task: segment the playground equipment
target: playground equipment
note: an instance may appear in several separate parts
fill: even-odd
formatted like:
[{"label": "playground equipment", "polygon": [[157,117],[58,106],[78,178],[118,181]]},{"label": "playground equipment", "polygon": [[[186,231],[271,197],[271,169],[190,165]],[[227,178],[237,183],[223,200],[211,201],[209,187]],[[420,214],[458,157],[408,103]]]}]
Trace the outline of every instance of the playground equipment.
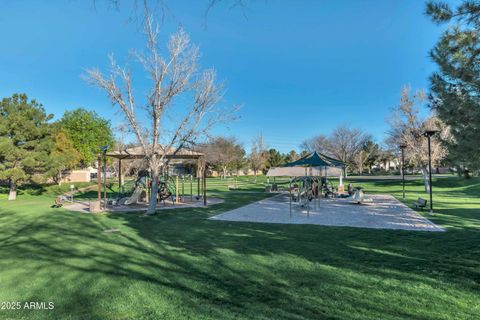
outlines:
[{"label": "playground equipment", "polygon": [[171,191],[167,182],[160,182],[158,193],[158,200],[163,202],[163,203],[169,198],[171,198],[173,204],[174,202],[174,200],[172,191]]},{"label": "playground equipment", "polygon": [[[157,198],[165,203],[166,199],[171,199],[173,203],[180,203],[185,201],[186,196],[190,196],[190,201],[197,200],[203,200],[203,204],[207,206],[206,165],[204,154],[184,148],[176,149],[173,147],[158,150],[157,155],[166,161],[161,167],[162,174],[159,178],[159,190]],[[151,177],[147,175],[144,186],[140,185],[135,180],[135,186],[131,194],[127,197],[124,196],[125,185],[121,178],[122,176],[122,160],[144,159],[146,156],[142,147],[131,148],[120,151],[107,152],[108,147],[102,148],[102,153],[98,158],[97,178],[98,182],[98,208],[102,201],[101,193],[102,189],[102,161],[104,169],[106,166],[106,158],[110,157],[118,160],[118,186],[123,196],[117,200],[107,199],[107,186],[105,170],[103,170],[104,178],[103,184],[104,194],[103,208],[105,209],[107,204],[113,205],[141,203],[143,202],[148,203],[151,193]],[[169,163],[178,163],[184,160],[197,162],[197,171],[195,176],[189,175],[168,176],[169,168]],[[197,180],[197,195],[193,195],[195,179]],[[187,194],[188,183],[191,191]],[[116,192],[111,187],[112,193]]]},{"label": "playground equipment", "polygon": [[[320,192],[327,198],[336,194],[334,189],[327,179],[327,169],[333,169],[339,172],[341,188],[343,189],[343,182],[342,177],[345,165],[342,161],[332,158],[318,152],[313,152],[295,161],[288,163],[281,167],[268,169],[267,177],[272,177],[287,176],[291,177],[289,184],[289,192],[290,216],[292,216],[292,203],[297,202],[301,208],[307,208],[307,218],[310,214],[310,202],[314,200],[314,207],[320,206]],[[269,181],[268,179],[266,191],[272,191],[273,187],[269,188]],[[326,174],[322,178],[322,170]]]},{"label": "playground equipment", "polygon": [[124,197],[119,199],[116,203],[119,205],[129,205],[138,203],[143,192],[146,190],[147,186],[148,172],[144,171],[140,171],[138,175],[138,177],[135,182],[135,186],[132,194],[128,197]]},{"label": "playground equipment", "polygon": [[310,203],[313,199],[315,208],[320,205],[319,200],[319,191],[321,187],[321,177],[305,176],[302,177],[296,177],[291,179],[289,183],[289,190],[290,212],[290,217],[292,214],[292,203],[298,203],[301,208],[306,208],[308,217],[310,213]]},{"label": "playground equipment", "polygon": [[366,196],[366,195],[362,189],[363,188],[357,187],[353,195],[350,197],[353,202],[357,204],[369,203],[373,202],[373,199]]},{"label": "playground equipment", "polygon": [[[184,203],[188,196],[192,203],[194,198],[193,191],[193,187],[194,179],[193,175],[182,175],[172,176],[164,175],[159,177],[159,183],[157,197],[157,201],[165,203],[166,200],[171,200],[172,204]],[[125,197],[121,197],[120,200],[113,202],[118,205],[129,205],[141,203],[148,203],[150,199],[149,195],[152,193],[152,179],[147,171],[140,171],[134,185],[131,195]],[[185,193],[187,189],[189,189],[189,194]],[[200,196],[195,198],[199,200]]]}]

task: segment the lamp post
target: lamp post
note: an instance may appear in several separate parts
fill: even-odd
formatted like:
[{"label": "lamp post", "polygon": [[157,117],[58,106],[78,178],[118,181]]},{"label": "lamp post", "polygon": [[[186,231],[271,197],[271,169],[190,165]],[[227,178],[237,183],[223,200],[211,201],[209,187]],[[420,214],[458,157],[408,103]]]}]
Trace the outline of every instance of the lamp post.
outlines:
[{"label": "lamp post", "polygon": [[404,155],[404,151],[406,148],[407,147],[406,144],[403,143],[399,145],[399,147],[401,150],[402,162],[401,166],[402,172],[402,176],[403,194],[403,199],[405,199],[405,167],[404,163],[405,163]]},{"label": "lamp post", "polygon": [[429,182],[430,202],[430,213],[433,213],[433,206],[432,187],[432,175],[431,156],[431,137],[438,131],[436,130],[426,130],[423,135],[428,138],[428,151],[429,159],[428,163],[429,167]]},{"label": "lamp post", "polygon": [[101,186],[102,164],[102,160],[101,155],[98,155],[98,159],[97,176],[98,194],[98,209],[95,210],[101,210]]},{"label": "lamp post", "polygon": [[104,200],[104,210],[106,210],[107,206],[107,199],[106,180],[106,158],[106,154],[109,147],[110,146],[106,145],[101,148],[103,155],[103,180]]}]

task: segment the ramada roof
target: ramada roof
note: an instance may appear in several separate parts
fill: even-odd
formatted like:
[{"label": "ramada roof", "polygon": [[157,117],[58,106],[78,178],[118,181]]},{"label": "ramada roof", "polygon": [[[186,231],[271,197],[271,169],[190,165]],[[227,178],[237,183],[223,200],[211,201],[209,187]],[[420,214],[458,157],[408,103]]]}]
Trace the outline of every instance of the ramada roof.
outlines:
[{"label": "ramada roof", "polygon": [[[176,148],[172,147],[167,150],[160,147],[156,154],[161,156],[165,154],[166,157],[170,159],[182,159],[186,160],[191,159],[197,159],[201,158],[204,154],[199,152],[194,151],[190,149],[184,148],[180,148],[175,154]],[[113,157],[119,159],[140,159],[146,157],[142,147],[140,145],[139,147],[129,148],[121,151],[117,151],[107,152],[107,157]]]}]

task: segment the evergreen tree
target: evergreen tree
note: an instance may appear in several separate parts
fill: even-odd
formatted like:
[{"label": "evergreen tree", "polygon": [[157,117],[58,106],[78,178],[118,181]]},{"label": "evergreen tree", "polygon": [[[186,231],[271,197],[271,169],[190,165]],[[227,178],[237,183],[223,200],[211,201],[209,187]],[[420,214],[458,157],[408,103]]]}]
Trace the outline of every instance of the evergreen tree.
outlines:
[{"label": "evergreen tree", "polygon": [[29,100],[25,94],[15,94],[9,98],[5,98],[0,101],[0,179],[8,182],[10,187],[9,200],[15,200],[17,193],[17,187],[22,183],[30,181],[46,172],[50,153],[52,146],[52,142],[50,136],[50,127],[48,122],[53,116],[46,113],[42,105],[33,100]]},{"label": "evergreen tree", "polygon": [[285,157],[285,163],[292,162],[297,160],[301,157],[300,156],[295,150],[292,150],[286,154]]},{"label": "evergreen tree", "polygon": [[480,1],[464,1],[454,9],[444,2],[431,1],[427,3],[426,13],[438,24],[450,23],[450,27],[444,32],[436,45],[431,52],[431,57],[440,69],[431,76],[431,106],[437,113],[439,118],[451,128],[452,139],[444,142],[448,148],[450,161],[468,170],[480,170],[480,150],[479,146],[480,136],[480,26]]},{"label": "evergreen tree", "polygon": [[285,163],[285,156],[283,155],[277,150],[273,148],[272,148],[268,150],[268,156],[265,168],[267,172],[268,170],[268,169],[272,167],[276,167],[280,166]]}]

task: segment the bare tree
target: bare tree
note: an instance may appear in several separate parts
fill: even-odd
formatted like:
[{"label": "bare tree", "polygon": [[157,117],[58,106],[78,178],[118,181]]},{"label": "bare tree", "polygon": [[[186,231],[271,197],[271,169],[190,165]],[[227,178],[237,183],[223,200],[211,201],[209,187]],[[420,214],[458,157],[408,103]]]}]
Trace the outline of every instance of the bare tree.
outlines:
[{"label": "bare tree", "polygon": [[335,128],[330,136],[318,135],[311,139],[305,141],[302,145],[303,148],[311,152],[314,151],[320,152],[336,158],[348,164],[354,164],[354,156],[360,151],[367,141],[372,139],[370,135],[360,129],[350,128],[344,125],[342,125]]},{"label": "bare tree", "polygon": [[223,179],[225,179],[228,171],[233,169],[237,169],[240,167],[245,155],[245,151],[242,145],[238,143],[237,139],[233,137],[217,137],[212,139],[209,143],[203,145],[200,149],[206,156],[207,163],[211,164],[221,170]]},{"label": "bare tree", "polygon": [[304,141],[301,145],[301,148],[310,152],[316,151],[321,153],[333,155],[331,151],[332,151],[332,147],[330,139],[327,135],[319,134],[314,137]]},{"label": "bare tree", "polygon": [[346,163],[351,163],[354,157],[361,149],[368,140],[371,140],[371,136],[360,129],[352,129],[345,126],[338,126],[333,132],[330,138],[332,148],[331,150],[334,156]]},{"label": "bare tree", "polygon": [[261,134],[253,140],[252,143],[251,151],[249,159],[251,168],[254,172],[255,178],[255,182],[257,182],[257,172],[264,169],[268,158],[268,152],[263,140],[263,136]]},{"label": "bare tree", "polygon": [[[182,148],[195,143],[201,138],[207,136],[211,128],[217,123],[231,119],[233,109],[221,110],[217,107],[222,95],[222,87],[217,84],[215,72],[211,70],[200,71],[197,64],[199,55],[198,47],[192,44],[188,35],[181,28],[174,34],[170,36],[167,46],[166,54],[162,55],[162,51],[158,43],[158,25],[154,24],[146,9],[145,18],[145,32],[147,39],[146,49],[142,52],[133,52],[134,60],[140,63],[151,80],[150,88],[144,103],[138,103],[134,96],[131,71],[118,65],[110,55],[111,71],[106,75],[97,69],[88,69],[86,78],[89,83],[102,89],[106,92],[113,105],[118,107],[130,132],[134,135],[146,156],[145,158],[153,178],[152,192],[147,214],[155,214],[156,208],[160,168],[168,164],[169,158],[165,154],[170,153],[175,154]],[[181,99],[181,103],[174,103]]]},{"label": "bare tree", "polygon": [[[98,2],[105,2],[112,8],[116,10],[120,10],[121,6],[126,3],[131,6],[131,14],[129,20],[137,21],[141,19],[142,8],[153,8],[153,12],[160,14],[164,18],[167,14],[173,16],[175,14],[169,9],[169,4],[175,2],[170,0],[130,0],[126,1],[118,0],[108,0],[104,1],[96,0],[92,0],[93,7],[96,8]],[[204,19],[203,25],[206,29],[208,16],[214,8],[221,4],[225,4],[231,9],[237,8],[241,9],[244,16],[246,17],[246,12],[247,4],[252,0],[204,0],[203,2],[205,6],[203,13]]]},{"label": "bare tree", "polygon": [[421,170],[424,180],[425,188],[425,192],[429,192],[428,169],[428,151],[427,138],[423,135],[426,130],[439,130],[438,136],[434,136],[431,140],[432,160],[432,165],[438,165],[441,160],[446,156],[447,152],[446,148],[441,144],[441,139],[449,139],[450,135],[449,128],[445,125],[434,115],[424,118],[420,118],[418,105],[425,102],[425,94],[423,90],[418,90],[410,95],[410,87],[406,86],[402,89],[401,96],[399,105],[395,108],[389,121],[391,127],[387,144],[393,149],[398,150],[399,144],[406,144],[405,157],[407,162],[411,165]]}]

